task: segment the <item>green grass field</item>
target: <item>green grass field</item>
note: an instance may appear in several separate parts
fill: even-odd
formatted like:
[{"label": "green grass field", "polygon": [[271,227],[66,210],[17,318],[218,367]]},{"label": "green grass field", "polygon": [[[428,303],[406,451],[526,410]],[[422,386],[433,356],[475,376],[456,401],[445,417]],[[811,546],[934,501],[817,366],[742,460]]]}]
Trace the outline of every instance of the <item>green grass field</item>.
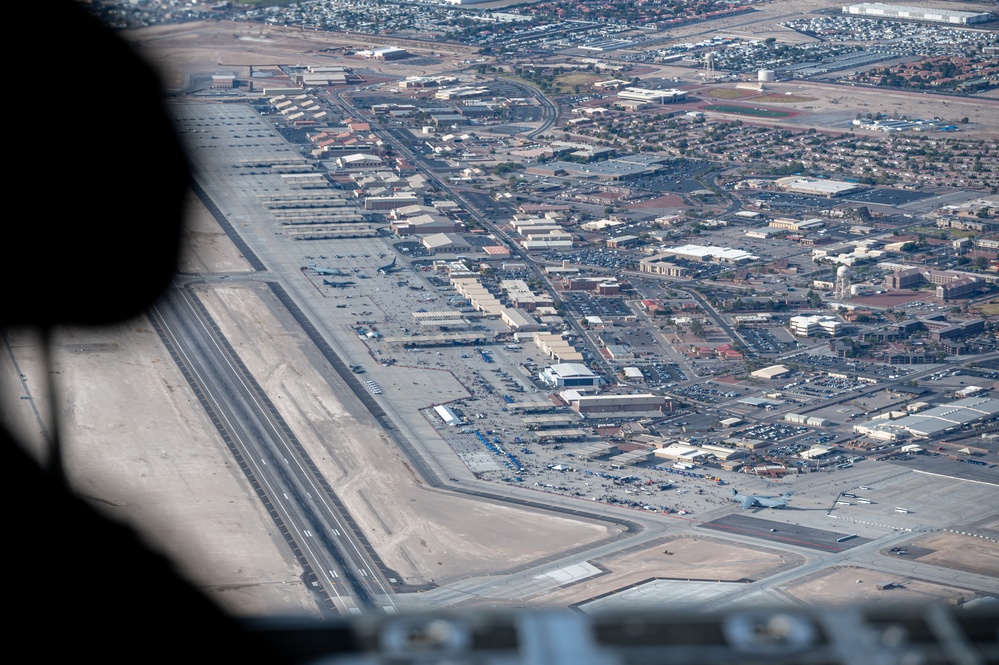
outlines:
[{"label": "green grass field", "polygon": [[994,316],[999,315],[999,302],[991,302],[986,304],[978,305],[971,307],[971,310],[979,312],[984,316]]}]

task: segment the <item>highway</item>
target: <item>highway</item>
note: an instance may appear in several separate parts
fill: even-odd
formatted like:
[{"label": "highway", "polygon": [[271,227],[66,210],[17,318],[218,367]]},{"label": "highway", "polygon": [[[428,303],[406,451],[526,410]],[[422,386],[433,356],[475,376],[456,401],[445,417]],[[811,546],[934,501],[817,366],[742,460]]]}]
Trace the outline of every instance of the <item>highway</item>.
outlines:
[{"label": "highway", "polygon": [[237,463],[303,567],[306,586],[320,598],[320,607],[331,613],[342,614],[394,609],[394,603],[371,558],[356,541],[352,522],[327,483],[262,390],[236,356],[210,318],[187,288],[174,287],[149,311],[150,318],[233,455]]}]

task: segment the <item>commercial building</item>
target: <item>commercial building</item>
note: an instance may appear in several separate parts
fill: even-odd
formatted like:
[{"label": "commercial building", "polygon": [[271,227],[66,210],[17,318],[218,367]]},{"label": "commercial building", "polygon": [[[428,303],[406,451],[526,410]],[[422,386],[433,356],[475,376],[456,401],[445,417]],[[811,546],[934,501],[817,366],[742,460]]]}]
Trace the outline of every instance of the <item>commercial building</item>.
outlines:
[{"label": "commercial building", "polygon": [[413,193],[402,193],[391,196],[370,196],[365,198],[364,207],[365,210],[391,210],[395,208],[422,203],[423,197]]},{"label": "commercial building", "polygon": [[959,11],[942,8],[915,7],[885,4],[881,3],[861,3],[842,7],[843,13],[881,18],[896,18],[961,25],[981,23],[993,20],[996,16],[985,12],[973,12]]},{"label": "commercial building", "polygon": [[785,422],[815,427],[826,427],[830,425],[830,421],[823,418],[807,416],[802,414],[788,413],[783,418]]},{"label": "commercial building", "polygon": [[547,385],[553,387],[594,387],[603,384],[602,379],[583,364],[573,363],[560,363],[544,368],[538,375],[540,380]]},{"label": "commercial building", "polygon": [[409,52],[404,49],[395,47],[385,47],[376,49],[358,51],[357,55],[364,57],[371,58],[379,60],[388,61],[401,59],[409,56]]},{"label": "commercial building", "polygon": [[980,397],[972,397],[927,410],[895,420],[888,420],[877,418],[854,426],[854,431],[876,439],[892,441],[908,437],[919,438],[932,438],[967,425],[995,418],[999,413],[999,400]]},{"label": "commercial building", "polygon": [[549,357],[556,360],[561,363],[570,363],[581,362],[583,359],[582,355],[571,343],[567,341],[560,335],[554,333],[540,332],[535,332],[533,336],[533,341],[538,348]]},{"label": "commercial building", "polygon": [[685,267],[677,265],[668,261],[667,258],[675,258],[675,255],[669,254],[661,254],[656,256],[639,260],[639,267],[641,272],[654,274],[662,276],[678,278],[687,278],[691,272]]},{"label": "commercial building", "polygon": [[667,397],[650,394],[637,394],[635,395],[615,395],[581,396],[570,404],[572,408],[581,414],[597,414],[643,412],[662,412],[667,403]]},{"label": "commercial building", "polygon": [[673,103],[684,100],[687,96],[687,92],[675,89],[657,90],[652,90],[641,88],[630,87],[622,89],[618,94],[618,98],[622,100],[628,100],[646,103],[656,103],[660,104]]},{"label": "commercial building", "polygon": [[804,231],[820,229],[826,225],[823,220],[814,218],[806,220],[799,220],[784,218],[775,218],[769,222],[768,227],[776,229],[782,229],[794,231]]},{"label": "commercial building", "polygon": [[778,187],[789,192],[832,198],[861,189],[861,185],[842,181],[808,178],[797,176],[786,177],[776,180]]},{"label": "commercial building", "polygon": [[809,316],[795,316],[790,318],[789,326],[791,334],[801,337],[808,337],[823,333],[834,336],[842,332],[843,323],[837,317],[822,315],[811,315]]},{"label": "commercial building", "polygon": [[939,341],[951,339],[959,339],[984,332],[985,328],[985,323],[984,319],[976,319],[974,320],[964,321],[945,326],[931,331],[930,336],[931,340],[935,341]]},{"label": "commercial building", "polygon": [[[453,233],[463,230],[464,226],[461,222],[444,217],[430,214],[427,214],[390,222],[390,230],[399,236],[403,236],[416,234],[425,235],[440,233]],[[398,204],[398,197],[371,197],[367,200],[375,198],[381,201],[373,201],[371,205],[387,205]],[[370,210],[385,209],[384,208],[365,208]]]},{"label": "commercial building", "polygon": [[671,255],[676,257],[694,261],[713,261],[721,263],[727,263],[738,264],[758,260],[758,257],[743,250],[723,247],[694,245],[684,245],[665,249],[662,255]]},{"label": "commercial building", "polygon": [[915,287],[925,283],[937,285],[936,293],[937,297],[946,300],[968,296],[976,293],[981,285],[981,281],[976,276],[965,273],[950,271],[940,271],[916,267],[897,271],[886,276],[884,283],[886,288],[893,290]]}]

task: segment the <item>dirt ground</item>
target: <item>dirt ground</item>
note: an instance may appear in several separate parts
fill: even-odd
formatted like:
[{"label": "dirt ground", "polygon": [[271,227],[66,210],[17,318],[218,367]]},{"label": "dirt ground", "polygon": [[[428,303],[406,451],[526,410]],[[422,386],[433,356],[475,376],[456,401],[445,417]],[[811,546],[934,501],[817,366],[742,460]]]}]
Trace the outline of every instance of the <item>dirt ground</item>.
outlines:
[{"label": "dirt ground", "polygon": [[208,211],[192,192],[187,193],[184,215],[184,228],[178,265],[178,273],[189,274],[221,272],[234,273],[246,273],[252,270],[249,263],[229,240]]},{"label": "dirt ground", "polygon": [[[25,331],[8,331],[18,366],[35,399],[18,401],[3,415],[24,440],[41,449],[40,427],[29,406],[37,403],[47,430],[53,430],[43,388],[49,376],[57,381],[67,473],[75,490],[111,518],[130,525],[148,538],[153,548],[165,553],[191,582],[227,610],[242,616],[277,615],[318,615],[317,606],[300,581],[301,570],[260,503],[251,497],[249,485],[230,459],[206,415],[190,393],[183,378],[144,316],[119,325],[100,329],[64,329],[56,334],[53,354],[55,373],[50,375],[42,363],[42,348],[38,336]],[[4,353],[0,366],[4,378],[3,395],[17,394],[10,383],[10,357]]]},{"label": "dirt ground", "polygon": [[[914,604],[923,605],[937,601],[961,598],[969,599],[974,595],[967,590],[880,572],[860,567],[845,566],[828,568],[788,586],[783,589],[786,593],[811,605],[896,604]],[[900,586],[885,590],[877,590],[877,585],[884,582],[893,582]]]},{"label": "dirt ground", "polygon": [[576,604],[652,578],[684,580],[701,580],[731,582],[746,579],[760,579],[790,567],[800,565],[803,560],[798,555],[755,547],[741,546],[716,540],[708,537],[677,537],[635,550],[590,562],[608,571],[607,574],[587,579],[577,584],[565,586],[537,601],[556,608]]},{"label": "dirt ground", "polygon": [[[182,90],[191,75],[211,73],[221,70],[234,71],[241,77],[246,77],[251,66],[312,64],[339,65],[359,69],[369,69],[401,76],[433,74],[454,69],[454,58],[470,58],[478,49],[427,42],[406,41],[389,38],[368,38],[362,35],[302,31],[296,28],[221,21],[162,25],[126,31],[122,34],[142,57],[158,70],[167,90]],[[376,48],[397,44],[421,56],[429,48],[445,55],[437,65],[423,63],[418,67],[407,65],[405,60],[394,62],[373,61],[362,57],[323,52],[324,49],[346,48],[355,49]]]},{"label": "dirt ground", "polygon": [[933,550],[934,552],[917,557],[920,563],[926,563],[983,575],[996,575],[999,570],[999,544],[984,539],[957,533],[943,532],[913,541],[912,545]]}]

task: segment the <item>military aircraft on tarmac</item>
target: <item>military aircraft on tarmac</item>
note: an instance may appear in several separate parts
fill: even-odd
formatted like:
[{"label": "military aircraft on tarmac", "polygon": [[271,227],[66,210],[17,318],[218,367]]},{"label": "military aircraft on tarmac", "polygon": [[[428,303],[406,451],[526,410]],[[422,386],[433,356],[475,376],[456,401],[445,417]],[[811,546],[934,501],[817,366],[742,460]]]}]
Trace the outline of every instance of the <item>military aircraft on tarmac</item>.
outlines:
[{"label": "military aircraft on tarmac", "polygon": [[743,509],[749,509],[754,507],[765,508],[782,508],[787,505],[792,495],[792,492],[786,492],[778,496],[766,496],[744,495],[740,494],[736,489],[732,489],[732,500],[742,504]]},{"label": "military aircraft on tarmac", "polygon": [[328,267],[320,267],[313,263],[306,266],[318,275],[333,276],[347,276],[350,274],[337,269]]},{"label": "military aircraft on tarmac", "polygon": [[378,268],[377,272],[384,275],[387,275],[400,269],[396,267],[396,263],[397,257],[394,257],[391,263],[388,264],[379,268]]},{"label": "military aircraft on tarmac", "polygon": [[340,281],[340,282],[329,280],[324,279],[322,284],[335,288],[346,288],[354,285],[356,283],[352,281]]}]

